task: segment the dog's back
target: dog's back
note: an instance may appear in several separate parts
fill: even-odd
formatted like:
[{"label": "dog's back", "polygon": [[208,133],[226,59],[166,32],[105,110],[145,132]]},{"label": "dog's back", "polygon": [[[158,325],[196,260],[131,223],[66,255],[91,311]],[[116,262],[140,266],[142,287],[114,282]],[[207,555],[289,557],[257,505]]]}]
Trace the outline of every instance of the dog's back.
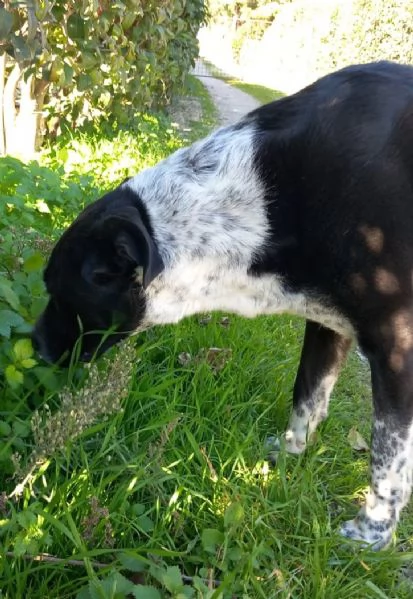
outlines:
[{"label": "dog's back", "polygon": [[[392,299],[391,287],[396,278],[406,294],[411,294],[411,278],[413,263],[413,67],[384,62],[375,64],[350,67],[326,77],[294,95],[262,107],[249,114],[246,121],[258,123],[260,141],[256,157],[258,167],[268,190],[267,202],[274,239],[278,242],[256,261],[253,267],[258,272],[283,271],[292,288],[309,287],[334,298],[345,313],[357,320],[367,318],[360,306],[362,289],[382,297],[386,304]],[[382,281],[374,279],[381,271],[389,273],[382,276]]]}]

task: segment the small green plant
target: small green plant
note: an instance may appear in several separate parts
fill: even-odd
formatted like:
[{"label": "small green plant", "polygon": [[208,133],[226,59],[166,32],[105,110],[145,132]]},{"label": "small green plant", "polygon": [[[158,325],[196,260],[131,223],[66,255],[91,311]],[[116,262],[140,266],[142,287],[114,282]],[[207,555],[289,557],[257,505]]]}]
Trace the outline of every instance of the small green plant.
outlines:
[{"label": "small green plant", "polygon": [[[0,369],[4,374],[8,386],[14,391],[26,384],[33,387],[36,380],[44,383],[45,375],[43,367],[38,369],[29,337],[31,327],[45,305],[45,291],[42,279],[42,273],[45,261],[52,246],[53,239],[74,215],[93,189],[86,190],[91,181],[88,177],[64,178],[62,170],[53,171],[35,162],[26,165],[11,157],[0,159],[0,365]],[[49,383],[52,377],[47,377]]]}]

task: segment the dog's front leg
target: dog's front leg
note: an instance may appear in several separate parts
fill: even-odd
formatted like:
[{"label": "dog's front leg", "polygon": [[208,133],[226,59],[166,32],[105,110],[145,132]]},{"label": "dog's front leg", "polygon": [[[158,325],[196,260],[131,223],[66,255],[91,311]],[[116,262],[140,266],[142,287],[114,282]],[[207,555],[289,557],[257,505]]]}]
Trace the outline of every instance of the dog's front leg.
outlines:
[{"label": "dog's front leg", "polygon": [[413,342],[413,326],[407,325],[402,329],[394,327],[394,319],[391,327],[381,327],[383,331],[387,330],[392,331],[389,339],[381,340],[381,346],[373,351],[367,351],[371,365],[374,409],[374,418],[372,434],[371,477],[371,487],[364,505],[354,520],[344,523],[341,529],[341,534],[349,538],[361,541],[377,550],[388,545],[396,528],[400,513],[410,498],[412,487],[413,457],[413,348],[409,347]]},{"label": "dog's front leg", "polygon": [[293,410],[285,436],[285,447],[288,452],[298,454],[304,450],[308,439],[315,430],[317,426],[327,415],[330,395],[338,376],[351,344],[351,339],[346,338],[331,330],[311,321],[307,321],[303,346],[300,363],[294,387],[293,398]]}]

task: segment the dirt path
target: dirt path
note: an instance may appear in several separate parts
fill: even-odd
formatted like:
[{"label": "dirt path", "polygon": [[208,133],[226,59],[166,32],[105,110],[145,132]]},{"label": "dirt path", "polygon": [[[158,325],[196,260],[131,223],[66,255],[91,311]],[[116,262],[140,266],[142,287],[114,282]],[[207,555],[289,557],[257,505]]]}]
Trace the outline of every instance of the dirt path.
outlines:
[{"label": "dirt path", "polygon": [[[245,114],[260,106],[260,102],[248,94],[239,89],[228,84],[224,81],[210,76],[200,76],[194,72],[193,73],[201,82],[208,91],[218,111],[218,125],[223,126],[229,125],[235,123]],[[200,101],[195,96],[177,96],[168,109],[169,114],[174,122],[183,133],[190,131],[191,121],[199,121],[202,117],[202,109]],[[202,72],[208,73],[207,67],[202,65]]]},{"label": "dirt path", "polygon": [[240,119],[240,117],[252,110],[260,106],[260,102],[248,94],[232,86],[221,80],[210,77],[202,77],[200,79],[209,92],[218,110],[219,116],[219,123],[222,125],[228,125],[233,123]]},{"label": "dirt path", "polygon": [[208,75],[209,71],[207,66],[201,63],[201,70],[197,64],[194,73],[207,89],[211,96],[217,108],[219,116],[219,125],[226,125],[233,124],[243,116],[243,115],[260,106],[260,102],[248,94],[234,87],[219,79],[209,76],[202,76],[196,75],[197,71]]}]

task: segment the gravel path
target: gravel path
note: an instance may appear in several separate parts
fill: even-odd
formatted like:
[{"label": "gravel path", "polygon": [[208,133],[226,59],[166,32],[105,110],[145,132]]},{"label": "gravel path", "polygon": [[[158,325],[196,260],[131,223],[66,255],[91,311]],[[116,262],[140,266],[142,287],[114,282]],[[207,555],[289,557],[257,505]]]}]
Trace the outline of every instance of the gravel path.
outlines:
[{"label": "gravel path", "polygon": [[[260,102],[248,94],[237,88],[232,86],[221,80],[208,76],[197,76],[208,90],[217,108],[219,115],[219,125],[226,125],[232,124],[239,120],[243,115],[260,106]],[[202,68],[206,73],[205,64]]]}]

